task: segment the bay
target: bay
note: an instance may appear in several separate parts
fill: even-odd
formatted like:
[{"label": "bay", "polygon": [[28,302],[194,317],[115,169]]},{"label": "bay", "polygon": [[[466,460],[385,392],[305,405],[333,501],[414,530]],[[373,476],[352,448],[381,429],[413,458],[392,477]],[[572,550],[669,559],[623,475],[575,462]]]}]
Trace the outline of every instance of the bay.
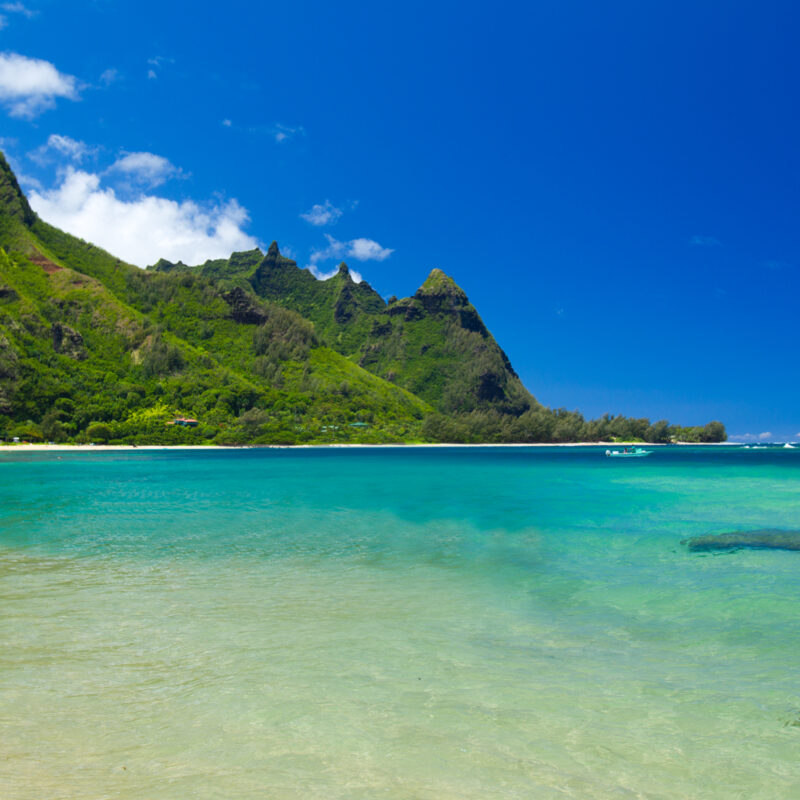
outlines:
[{"label": "bay", "polygon": [[529,798],[774,798],[800,795],[800,686],[796,664],[800,627],[800,553],[748,549],[719,555],[691,553],[679,543],[688,536],[736,530],[800,528],[800,451],[661,447],[648,459],[609,460],[599,448],[480,448],[299,449],[0,454],[0,795],[11,798]]}]

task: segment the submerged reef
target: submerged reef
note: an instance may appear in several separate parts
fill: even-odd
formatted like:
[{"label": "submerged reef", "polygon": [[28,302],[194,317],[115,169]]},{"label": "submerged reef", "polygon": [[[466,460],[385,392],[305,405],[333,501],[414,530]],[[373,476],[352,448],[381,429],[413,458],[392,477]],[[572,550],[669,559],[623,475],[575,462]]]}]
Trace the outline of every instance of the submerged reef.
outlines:
[{"label": "submerged reef", "polygon": [[696,536],[682,541],[681,544],[686,545],[690,551],[699,552],[707,552],[721,550],[731,550],[744,548],[757,549],[779,549],[800,551],[800,531],[792,531],[768,529]]}]

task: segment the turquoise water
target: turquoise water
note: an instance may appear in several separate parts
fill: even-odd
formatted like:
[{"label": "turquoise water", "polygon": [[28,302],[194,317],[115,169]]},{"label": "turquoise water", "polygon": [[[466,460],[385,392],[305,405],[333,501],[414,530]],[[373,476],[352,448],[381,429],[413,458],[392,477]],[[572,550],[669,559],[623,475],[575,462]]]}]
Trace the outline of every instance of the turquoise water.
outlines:
[{"label": "turquoise water", "polygon": [[0,454],[0,797],[16,800],[63,798],[336,798],[362,800],[496,798],[787,798],[800,796],[800,552],[742,551],[721,555],[689,554],[679,541],[690,535],[754,528],[800,528],[800,451],[665,448],[640,461],[609,461],[596,449],[514,448],[356,449]]}]

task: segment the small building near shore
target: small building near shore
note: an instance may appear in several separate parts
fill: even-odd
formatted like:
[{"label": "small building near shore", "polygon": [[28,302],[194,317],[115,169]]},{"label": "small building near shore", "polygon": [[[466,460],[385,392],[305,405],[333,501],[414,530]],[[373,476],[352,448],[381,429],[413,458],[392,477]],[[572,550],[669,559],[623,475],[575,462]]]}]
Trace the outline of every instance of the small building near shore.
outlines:
[{"label": "small building near shore", "polygon": [[181,417],[177,417],[170,421],[165,424],[170,425],[184,427],[195,427],[199,424],[198,420],[191,418]]}]

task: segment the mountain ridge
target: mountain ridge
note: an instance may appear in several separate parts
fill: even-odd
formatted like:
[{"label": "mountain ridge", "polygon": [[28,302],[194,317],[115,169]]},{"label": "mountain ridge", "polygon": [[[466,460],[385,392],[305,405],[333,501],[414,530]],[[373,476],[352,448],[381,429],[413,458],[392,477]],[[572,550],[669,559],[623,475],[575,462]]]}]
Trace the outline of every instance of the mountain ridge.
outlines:
[{"label": "mountain ridge", "polygon": [[[504,351],[499,347],[464,291],[440,269],[434,268],[413,296],[386,302],[366,281],[354,282],[345,262],[328,280],[320,280],[281,253],[275,240],[256,267],[252,268],[253,254],[232,254],[231,259],[214,261],[214,269],[239,286],[248,282],[257,296],[293,310],[311,320],[328,345],[379,376],[398,383],[444,412],[484,410],[496,405],[506,413],[518,413],[539,406],[523,386]],[[181,269],[207,274],[208,263],[193,268],[182,265]],[[157,263],[154,270],[174,269],[176,265]],[[245,268],[237,270],[233,264],[238,260]]]},{"label": "mountain ridge", "polygon": [[[661,423],[610,416],[587,422],[578,412],[546,409],[530,394],[462,288],[440,269],[433,269],[412,297],[385,300],[365,281],[356,282],[344,262],[330,279],[320,280],[281,253],[274,240],[265,253],[258,248],[193,266],[161,259],[144,271],[39,219],[25,197],[4,155],[0,152],[0,437],[171,443],[201,442],[248,443],[455,441],[566,441],[617,436],[666,440],[680,432],[699,438],[724,436],[724,428],[680,429]],[[189,416],[198,420],[190,429],[170,421]]]}]

